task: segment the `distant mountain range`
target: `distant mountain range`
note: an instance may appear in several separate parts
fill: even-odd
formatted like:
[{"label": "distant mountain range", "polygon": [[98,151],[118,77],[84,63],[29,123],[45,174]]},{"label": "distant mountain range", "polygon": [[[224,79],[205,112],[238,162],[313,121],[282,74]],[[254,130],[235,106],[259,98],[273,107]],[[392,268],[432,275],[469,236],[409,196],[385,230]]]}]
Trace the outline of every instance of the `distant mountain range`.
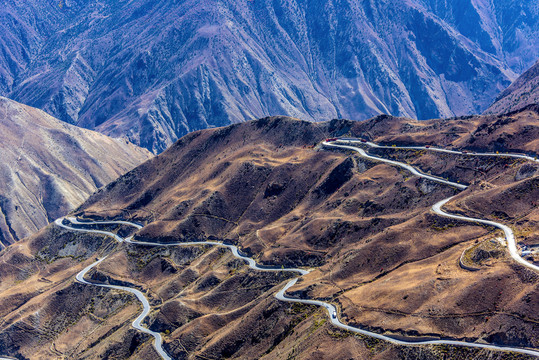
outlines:
[{"label": "distant mountain range", "polygon": [[423,119],[483,112],[504,88],[539,58],[539,10],[536,2],[508,0],[478,1],[411,0],[406,2],[383,2],[352,0],[282,0],[162,1],[136,0],[130,2],[74,0],[16,0],[0,6],[0,94],[41,109],[64,121],[115,136],[126,136],[132,141],[157,153],[188,132],[269,115],[283,114],[316,121],[334,118],[364,119],[380,113]]},{"label": "distant mountain range", "polygon": [[32,234],[53,220],[68,213],[81,203],[98,188],[108,183],[151,157],[151,153],[124,140],[110,138],[102,134],[74,126],[58,120],[40,110],[0,97],[0,248]]}]

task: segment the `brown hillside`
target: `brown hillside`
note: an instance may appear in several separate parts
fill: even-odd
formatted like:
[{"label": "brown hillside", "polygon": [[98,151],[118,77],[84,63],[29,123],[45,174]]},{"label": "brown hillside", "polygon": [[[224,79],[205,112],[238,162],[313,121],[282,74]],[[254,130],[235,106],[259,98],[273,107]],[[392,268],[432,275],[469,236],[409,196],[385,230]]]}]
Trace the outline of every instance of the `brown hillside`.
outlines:
[{"label": "brown hillside", "polygon": [[[429,143],[447,147],[539,152],[536,139],[516,130],[528,126],[530,134],[537,134],[537,113],[529,110],[509,116],[490,116],[421,122],[382,115],[363,123],[340,120],[315,124],[279,116],[190,134],[162,154],[145,163],[95,193],[75,213],[84,217],[130,219],[147,224],[135,238],[160,242],[214,239],[235,243],[261,263],[288,266],[303,266],[314,270],[290,290],[294,296],[327,299],[338,306],[341,319],[351,324],[393,334],[466,339],[526,347],[539,347],[538,275],[514,264],[497,240],[499,232],[492,228],[443,218],[429,211],[433,203],[457,193],[457,189],[420,179],[401,169],[361,158],[351,153],[311,147],[327,136],[364,136],[376,142],[407,144]],[[130,320],[137,315],[130,300],[115,300],[118,293],[73,283],[73,275],[97,256],[110,255],[90,276],[96,281],[131,284],[145,290],[153,306],[147,325],[165,335],[165,349],[176,358],[295,358],[430,359],[445,353],[450,358],[509,358],[512,354],[446,347],[400,347],[339,331],[327,324],[326,313],[320,309],[279,302],[273,296],[290,274],[268,274],[250,270],[226,250],[204,246],[160,248],[113,244],[108,240],[91,241],[92,237],[48,227],[37,235],[1,253],[3,320],[0,353],[36,358],[50,356],[53,348],[65,357],[98,358],[107,355],[153,358],[151,341],[130,330]],[[532,165],[519,161],[433,153],[425,151],[390,151],[377,153],[411,163],[426,171],[472,185],[447,206],[450,210],[484,218],[495,218],[516,228],[520,241],[532,243],[537,240],[536,173]],[[53,327],[52,318],[58,314],[52,300],[69,309],[64,325]],[[26,331],[37,323],[36,311],[47,333]],[[513,134],[514,142],[496,142],[495,134]],[[458,265],[462,258],[478,271],[469,271]],[[79,293],[68,301],[73,286]],[[25,336],[25,343],[10,340]]]}]

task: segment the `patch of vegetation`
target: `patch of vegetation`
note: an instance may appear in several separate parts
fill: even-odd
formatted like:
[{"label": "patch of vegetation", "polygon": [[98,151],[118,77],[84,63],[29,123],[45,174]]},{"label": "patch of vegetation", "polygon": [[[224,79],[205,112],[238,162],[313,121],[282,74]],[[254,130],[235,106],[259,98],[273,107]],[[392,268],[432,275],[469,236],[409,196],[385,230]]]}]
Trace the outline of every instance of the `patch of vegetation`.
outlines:
[{"label": "patch of vegetation", "polygon": [[313,323],[309,330],[309,334],[311,334],[326,323],[327,322],[327,318],[324,314],[324,316],[319,316],[321,315],[320,312],[318,312],[314,314],[314,316]]},{"label": "patch of vegetation", "polygon": [[294,332],[294,328],[300,323],[316,311],[318,307],[314,305],[310,305],[299,303],[294,303],[284,312],[288,315],[295,315],[285,329],[280,335],[275,338],[271,346],[266,350],[265,354],[271,353],[275,348],[278,345],[286,338]]},{"label": "patch of vegetation", "polygon": [[498,241],[494,240],[487,240],[479,243],[470,247],[464,251],[461,257],[461,261],[462,265],[471,267],[479,265],[480,266],[493,259],[499,258],[503,256],[504,250],[502,246]]},{"label": "patch of vegetation", "polygon": [[109,237],[102,235],[62,230],[53,228],[47,233],[43,235],[43,241],[45,242],[34,256],[36,260],[44,262],[48,264],[52,263],[61,258],[71,258],[79,261],[84,260],[94,255],[103,245],[107,246],[115,242]]},{"label": "patch of vegetation", "polygon": [[127,255],[131,258],[132,262],[136,264],[136,269],[140,271],[146,267],[153,259],[160,257],[170,257],[171,253],[169,247],[151,247],[136,246],[127,248]]},{"label": "patch of vegetation", "polygon": [[318,306],[299,303],[293,303],[292,305],[287,311],[288,314],[295,315],[302,314],[304,318],[316,311]]},{"label": "patch of vegetation", "polygon": [[453,223],[450,223],[439,226],[437,224],[433,224],[429,227],[435,231],[440,232],[448,230],[456,226],[457,225]]},{"label": "patch of vegetation", "polygon": [[[351,336],[360,336],[362,335],[358,335],[350,331],[346,330],[336,329],[338,330],[328,329],[327,332],[328,335],[332,338],[341,340],[347,338]],[[369,339],[371,338],[369,337],[368,337]]]},{"label": "patch of vegetation", "polygon": [[531,356],[507,351],[491,351],[483,349],[479,349],[460,346],[444,345],[429,345],[427,346],[420,345],[416,346],[398,346],[397,348],[398,354],[394,357],[404,359],[431,360],[457,359],[462,360],[489,359],[502,360],[530,360],[535,358]]}]

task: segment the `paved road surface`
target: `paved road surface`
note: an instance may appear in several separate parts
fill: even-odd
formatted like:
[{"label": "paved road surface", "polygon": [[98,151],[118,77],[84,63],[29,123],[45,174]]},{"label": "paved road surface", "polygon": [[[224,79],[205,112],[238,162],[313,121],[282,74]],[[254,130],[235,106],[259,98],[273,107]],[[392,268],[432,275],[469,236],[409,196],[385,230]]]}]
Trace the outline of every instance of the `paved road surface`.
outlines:
[{"label": "paved road surface", "polygon": [[[452,186],[462,190],[466,189],[466,186],[458,183],[452,182],[448,180],[438,177],[426,174],[416,169],[408,164],[371,155],[361,148],[355,146],[349,145],[339,144],[335,142],[323,142],[322,145],[328,147],[342,148],[345,149],[352,150],[359,153],[363,157],[401,167],[409,171],[414,175],[434,181]],[[396,148],[390,147],[392,149]]]},{"label": "paved road surface", "polygon": [[[492,221],[451,214],[442,210],[441,207],[454,198],[454,195],[433,205],[432,210],[436,213],[442,216],[454,219],[473,222],[477,222],[496,227],[502,230],[504,233],[510,255],[515,261],[535,271],[539,271],[539,267],[529,262],[522,258],[518,251],[514,234],[512,230],[506,225]],[[538,162],[539,160],[529,156],[514,154],[478,153],[477,152],[465,154],[459,151],[436,148],[431,147],[427,148],[419,146],[413,147],[403,147],[383,146],[377,145],[371,142],[363,143],[370,147],[392,149],[417,149],[472,156],[513,157]],[[324,146],[348,149],[358,152],[361,156],[399,166],[409,169],[411,166],[407,164],[374,156],[368,154],[362,149],[354,146],[346,145],[341,145],[340,142],[362,143],[358,140],[345,139],[347,140],[338,140],[334,142],[323,142]],[[430,176],[417,171],[414,174],[437,182],[457,187],[463,190],[467,188],[465,185],[459,184],[440,178]]]},{"label": "paved road surface", "polygon": [[[337,310],[332,304],[316,300],[290,298],[285,295],[286,291],[298,281],[299,276],[288,281],[286,285],[275,295],[277,299],[284,301],[315,305],[323,307],[328,311],[328,315],[332,324],[342,329],[372,337],[400,345],[453,345],[504,351],[512,351],[539,357],[539,351],[531,349],[518,348],[451,340],[420,340],[403,337],[395,338],[354,327],[344,324],[338,319]],[[308,274],[309,270],[294,268],[269,268],[258,265],[254,260],[240,253],[236,246],[213,241],[174,243],[161,244],[141,241],[135,241],[130,237],[125,239],[113,233],[99,230],[83,229],[63,224],[63,217],[54,221],[57,225],[70,230],[101,234],[110,236],[119,242],[150,246],[181,246],[206,245],[220,246],[229,248],[234,256],[247,262],[250,268],[260,271],[282,271],[295,272],[302,276]],[[76,278],[80,283],[128,291],[136,295],[143,305],[143,311],[132,324],[136,329],[154,336],[154,346],[163,359],[172,359],[163,349],[161,335],[142,326],[142,322],[149,312],[150,308],[149,303],[143,293],[138,290],[127,287],[94,283],[84,279],[86,273],[105,259],[106,257],[91,264],[77,274]],[[539,270],[538,267],[526,261],[518,254],[514,235],[510,228],[505,225],[491,221],[450,214],[440,208],[454,197],[450,197],[439,202],[432,207],[433,211],[439,215],[455,219],[482,223],[500,228],[504,231],[510,254],[517,262],[534,270]],[[401,167],[408,170],[415,175],[464,190],[467,186],[423,173],[407,164],[371,155],[360,148],[350,145],[338,144],[342,140],[333,142],[323,142],[323,146],[348,149],[358,152],[363,157]],[[70,216],[68,220],[74,225],[89,224],[118,224],[129,225],[141,229],[141,225],[125,221],[88,221],[80,222]],[[396,147],[380,146],[373,143],[367,142],[368,146],[381,148],[398,149],[410,149],[427,150],[459,154],[463,154],[462,152],[429,147]],[[530,156],[516,154],[468,153],[464,155],[477,156],[509,156],[534,161],[538,161]],[[355,139],[345,139],[347,143],[362,142]]]}]

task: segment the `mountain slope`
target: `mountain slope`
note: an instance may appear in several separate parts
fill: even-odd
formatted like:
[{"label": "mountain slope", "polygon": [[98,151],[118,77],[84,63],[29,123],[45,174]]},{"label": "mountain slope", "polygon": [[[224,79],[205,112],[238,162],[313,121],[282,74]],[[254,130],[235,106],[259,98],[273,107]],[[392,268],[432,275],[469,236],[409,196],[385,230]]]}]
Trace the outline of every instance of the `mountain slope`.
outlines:
[{"label": "mountain slope", "polygon": [[[334,300],[340,306],[347,322],[365,327],[380,328],[397,334],[436,335],[458,338],[481,338],[490,342],[537,347],[536,330],[534,311],[537,304],[527,306],[526,299],[537,295],[536,276],[512,264],[499,247],[483,260],[479,254],[473,266],[480,266],[480,272],[469,272],[458,266],[461,254],[476,251],[476,243],[485,246],[498,235],[494,230],[471,223],[449,221],[430,214],[430,205],[454,193],[454,189],[420,180],[399,169],[354,157],[349,154],[310,149],[308,145],[325,136],[366,134],[376,142],[407,144],[430,144],[481,151],[522,151],[538,154],[538,111],[527,110],[511,116],[477,116],[472,118],[418,122],[407,119],[382,116],[360,123],[338,120],[318,125],[287,118],[269,118],[216,130],[196,132],[186,136],[164,153],[93,195],[79,210],[79,215],[102,218],[132,218],[147,225],[134,236],[140,240],[158,242],[218,239],[236,244],[262,264],[287,267],[302,266],[316,269],[291,291],[294,296]],[[520,240],[532,245],[537,243],[537,211],[532,200],[537,197],[537,167],[520,161],[439,154],[428,152],[386,150],[377,154],[411,163],[427,172],[473,185],[456,199],[456,209],[477,217],[496,219],[502,216],[519,231],[530,231]],[[170,329],[170,342],[183,341],[192,329],[205,323],[203,316],[192,324],[175,325],[169,321],[168,309],[164,307],[153,323],[156,329]],[[200,341],[194,349],[209,357],[223,356],[218,350],[228,347],[220,342],[209,348],[213,337]],[[125,278],[123,271],[112,268],[115,261],[101,269],[114,278]],[[499,285],[501,294],[492,292],[490,285],[496,278],[508,279]],[[216,336],[224,342],[228,335],[217,329]],[[189,301],[189,308],[198,310],[201,303]],[[151,285],[154,290],[169,291],[167,286]],[[170,301],[183,301],[184,291],[174,297]],[[245,344],[238,350],[237,357],[251,347]],[[500,205],[490,198],[506,199]],[[510,314],[531,320],[521,322]],[[460,318],[458,326],[447,319]],[[111,201],[119,210],[110,211]]]},{"label": "mountain slope", "polygon": [[92,131],[78,128],[55,119],[40,110],[26,106],[0,96],[0,150],[2,155],[0,165],[0,243],[4,246],[32,234],[55,219],[66,214],[85,200],[87,196],[102,186],[151,157],[148,151],[122,140],[113,139]]},{"label": "mountain slope", "polygon": [[75,1],[64,2],[32,0],[6,3],[0,14],[5,20],[1,25],[7,36],[0,40],[0,91],[19,101],[42,109],[60,119],[115,136],[126,136],[132,141],[157,153],[190,131],[238,122],[269,115],[283,114],[316,121],[340,117],[362,120],[380,113],[424,119],[482,112],[496,95],[539,56],[537,39],[539,12],[534,1],[497,0],[490,2],[463,1],[458,3],[436,0],[416,0],[405,2],[380,2],[353,0],[233,1],[157,1],[103,2]]},{"label": "mountain slope", "polygon": [[506,89],[497,97],[495,102],[485,111],[485,114],[502,114],[517,111],[529,105],[535,105],[539,104],[539,61],[525,72]]},{"label": "mountain slope", "polygon": [[[302,266],[313,270],[288,291],[292,296],[324,299],[336,305],[343,322],[382,333],[416,337],[453,338],[537,348],[537,275],[514,263],[497,240],[499,232],[473,222],[454,221],[431,213],[431,204],[457,193],[455,188],[416,177],[398,167],[362,158],[347,151],[331,151],[315,146],[322,138],[336,136],[365,136],[374,141],[389,144],[426,144],[480,151],[516,151],[538,154],[538,111],[529,109],[509,116],[483,116],[422,122],[382,115],[361,123],[342,119],[316,124],[285,117],[274,117],[191,133],[162,153],[97,191],[74,214],[97,219],[128,219],[145,225],[141,231],[114,225],[96,226],[136,239],[154,242],[188,241],[209,239],[233,243],[259,263],[277,266]],[[73,282],[75,274],[99,258],[108,257],[87,275],[92,281],[130,286],[143,290],[153,308],[144,324],[164,337],[164,348],[174,358],[300,358],[431,359],[443,353],[447,358],[528,358],[520,355],[457,347],[402,347],[336,330],[327,320],[326,310],[280,302],[273,297],[290,274],[253,272],[227,250],[205,245],[149,247],[67,230],[52,225],[0,254],[0,353],[34,359],[56,356],[95,359],[106,357],[155,358],[151,339],[131,329],[131,321],[139,314],[132,297],[121,292]],[[537,166],[520,160],[449,154],[430,151],[381,149],[373,151],[379,156],[405,161],[427,172],[472,185],[447,206],[453,211],[505,223],[512,227],[522,243],[538,244]],[[476,271],[469,271],[458,264],[463,257]]]}]

